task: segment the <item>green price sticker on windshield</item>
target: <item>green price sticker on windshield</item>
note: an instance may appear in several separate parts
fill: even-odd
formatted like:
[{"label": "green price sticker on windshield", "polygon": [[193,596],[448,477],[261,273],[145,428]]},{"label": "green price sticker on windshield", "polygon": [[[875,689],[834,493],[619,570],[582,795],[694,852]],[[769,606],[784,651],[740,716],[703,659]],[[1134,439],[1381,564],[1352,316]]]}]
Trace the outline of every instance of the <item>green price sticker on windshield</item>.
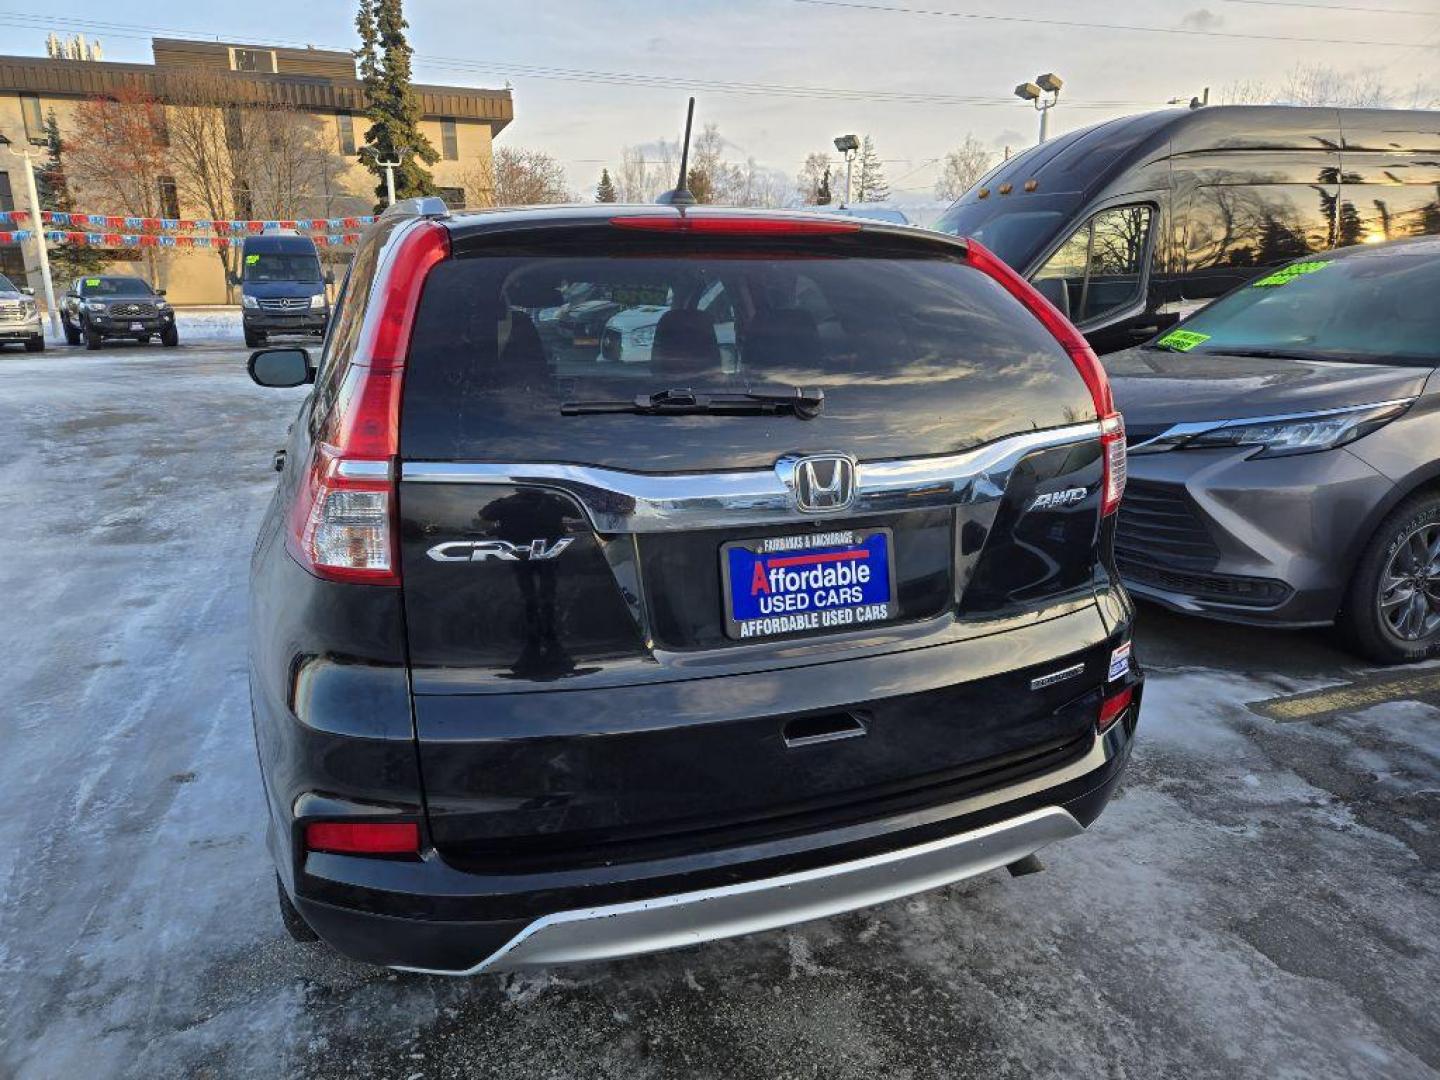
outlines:
[{"label": "green price sticker on windshield", "polygon": [[1252,283],[1252,287],[1276,287],[1285,285],[1297,278],[1318,272],[1331,265],[1331,262],[1313,261],[1293,264],[1259,279]]},{"label": "green price sticker on windshield", "polygon": [[252,265],[258,263],[260,258],[259,254],[250,254],[245,257],[245,261],[247,265]]},{"label": "green price sticker on windshield", "polygon": [[87,278],[85,283],[87,287],[98,287],[101,283],[99,278]]},{"label": "green price sticker on windshield", "polygon": [[1211,335],[1183,330],[1174,330],[1157,340],[1158,345],[1181,352],[1188,351],[1208,340]]}]

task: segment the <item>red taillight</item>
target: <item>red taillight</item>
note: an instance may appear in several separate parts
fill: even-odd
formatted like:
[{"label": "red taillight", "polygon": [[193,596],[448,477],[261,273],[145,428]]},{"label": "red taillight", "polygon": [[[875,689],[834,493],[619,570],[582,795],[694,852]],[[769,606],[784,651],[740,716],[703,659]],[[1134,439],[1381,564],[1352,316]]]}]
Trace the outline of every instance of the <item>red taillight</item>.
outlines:
[{"label": "red taillight", "polygon": [[419,852],[420,841],[418,824],[412,823],[321,822],[305,825],[305,846],[308,851],[354,854],[415,854]]},{"label": "red taillight", "polygon": [[1115,723],[1129,708],[1133,699],[1133,687],[1129,687],[1112,696],[1103,698],[1097,720],[1097,730],[1102,733]]},{"label": "red taillight", "polygon": [[1026,280],[977,241],[966,239],[968,263],[993,278],[1035,316],[1067,351],[1091,394],[1101,424],[1104,471],[1102,503],[1102,515],[1112,514],[1118,509],[1124,492],[1127,468],[1123,419],[1117,410],[1106,372],[1089,344],[1072,323]]},{"label": "red taillight", "polygon": [[418,222],[398,237],[395,250],[371,293],[371,299],[349,363],[343,373],[291,512],[288,546],[295,558],[312,573],[331,580],[386,585],[399,584],[395,545],[394,461],[398,452],[399,413],[406,351],[427,272],[449,254],[448,231],[434,222]]},{"label": "red taillight", "polygon": [[825,235],[853,233],[860,230],[860,223],[809,219],[801,215],[764,217],[746,216],[710,216],[689,213],[673,215],[641,215],[613,217],[609,222],[614,227],[638,230],[713,235],[750,236]]}]

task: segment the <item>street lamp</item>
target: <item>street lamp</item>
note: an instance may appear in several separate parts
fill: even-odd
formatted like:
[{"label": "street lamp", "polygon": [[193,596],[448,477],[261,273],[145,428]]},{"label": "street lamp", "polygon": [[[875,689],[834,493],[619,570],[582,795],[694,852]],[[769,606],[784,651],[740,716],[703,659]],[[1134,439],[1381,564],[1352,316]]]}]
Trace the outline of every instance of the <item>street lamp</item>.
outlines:
[{"label": "street lamp", "polygon": [[367,146],[362,148],[361,153],[372,155],[376,166],[385,170],[387,197],[387,205],[393,206],[395,202],[394,170],[401,166],[405,157],[409,152],[409,148],[403,147],[397,147],[394,151],[393,159],[381,159],[379,147]]},{"label": "street lamp", "polygon": [[45,299],[54,336],[59,337],[61,332],[58,310],[55,301],[39,201],[34,176],[34,167],[31,157],[31,149],[27,144],[23,151],[14,149],[11,139],[0,133],[0,147],[25,161],[25,173],[26,191],[38,256],[38,266],[41,274]]},{"label": "street lamp", "polygon": [[851,195],[852,166],[855,154],[860,149],[860,142],[855,134],[847,134],[834,139],[834,144],[837,150],[843,154],[846,165],[845,197],[841,204],[841,208],[848,206]]},{"label": "street lamp", "polygon": [[1025,101],[1029,101],[1040,114],[1039,135],[1039,142],[1043,143],[1047,139],[1048,123],[1048,111],[1057,104],[1063,84],[1062,78],[1053,73],[1046,73],[1038,76],[1034,82],[1026,82],[1017,86],[1014,91],[1015,96]]}]

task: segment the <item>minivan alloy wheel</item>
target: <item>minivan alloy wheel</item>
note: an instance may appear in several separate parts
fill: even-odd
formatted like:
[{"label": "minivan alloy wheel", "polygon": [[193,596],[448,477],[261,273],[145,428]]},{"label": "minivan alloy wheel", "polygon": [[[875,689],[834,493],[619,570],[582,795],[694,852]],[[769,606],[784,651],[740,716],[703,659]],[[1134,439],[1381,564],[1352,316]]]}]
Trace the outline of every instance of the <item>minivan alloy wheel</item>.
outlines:
[{"label": "minivan alloy wheel", "polygon": [[1440,522],[1426,522],[1412,529],[1397,545],[1381,577],[1376,601],[1382,618],[1392,633],[1402,640],[1419,641],[1434,635],[1440,628]]}]

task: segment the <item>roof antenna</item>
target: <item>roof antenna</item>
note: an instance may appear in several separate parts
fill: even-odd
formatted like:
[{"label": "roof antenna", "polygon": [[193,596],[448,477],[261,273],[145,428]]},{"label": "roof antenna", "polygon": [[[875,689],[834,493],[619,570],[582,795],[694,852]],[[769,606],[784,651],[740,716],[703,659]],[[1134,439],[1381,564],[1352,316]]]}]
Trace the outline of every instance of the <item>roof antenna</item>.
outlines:
[{"label": "roof antenna", "polygon": [[679,176],[676,188],[659,196],[657,200],[658,204],[682,207],[695,205],[697,200],[689,190],[687,182],[688,172],[688,156],[695,100],[693,96],[689,97]]}]

